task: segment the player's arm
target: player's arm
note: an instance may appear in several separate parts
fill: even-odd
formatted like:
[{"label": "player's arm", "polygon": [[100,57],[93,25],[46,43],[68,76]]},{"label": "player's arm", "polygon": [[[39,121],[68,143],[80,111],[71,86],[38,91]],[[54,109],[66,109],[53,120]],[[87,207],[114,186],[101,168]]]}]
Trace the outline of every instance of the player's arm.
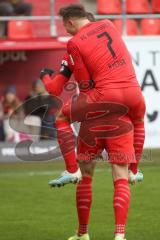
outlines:
[{"label": "player's arm", "polygon": [[63,88],[65,84],[69,79],[62,74],[60,73],[53,77],[51,76],[47,73],[42,77],[41,78],[42,80],[48,93],[53,94],[51,95],[59,96],[63,90]]},{"label": "player's arm", "polygon": [[80,53],[78,48],[75,43],[70,40],[67,45],[67,49],[70,59],[71,62],[74,66],[74,76],[76,80],[76,81],[81,82],[82,80],[86,81],[84,80],[91,80],[91,77],[89,72],[88,71]]},{"label": "player's arm", "polygon": [[63,90],[63,88],[66,82],[68,82],[72,74],[72,70],[70,68],[68,63],[68,59],[66,55],[63,61],[62,59],[61,67],[59,73],[55,75],[57,76],[52,77],[53,71],[54,70],[49,69],[45,69],[41,71],[40,76],[40,77],[44,84],[46,89],[48,92],[49,93],[56,96],[59,96]]}]

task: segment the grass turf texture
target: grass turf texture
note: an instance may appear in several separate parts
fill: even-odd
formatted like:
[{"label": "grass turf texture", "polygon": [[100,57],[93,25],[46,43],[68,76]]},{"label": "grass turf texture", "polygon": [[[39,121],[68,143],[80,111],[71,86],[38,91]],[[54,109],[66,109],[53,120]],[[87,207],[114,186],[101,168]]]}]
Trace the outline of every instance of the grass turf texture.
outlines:
[{"label": "grass turf texture", "polygon": [[[38,163],[0,164],[0,239],[5,240],[66,240],[69,236],[73,235],[77,225],[75,202],[75,185],[68,185],[63,188],[57,189],[50,189],[47,184],[49,179],[55,178],[64,168],[63,161],[58,162]],[[135,186],[131,186],[132,198],[127,229],[127,240],[147,240],[160,238],[160,229],[159,225],[160,221],[160,158],[160,150],[154,150],[147,164],[145,163],[141,164],[141,168],[144,172],[145,178],[144,182]],[[113,240],[114,222],[112,204],[113,189],[111,176],[110,167],[104,163],[99,163],[94,177],[93,188],[93,205],[89,230],[92,240]]]}]

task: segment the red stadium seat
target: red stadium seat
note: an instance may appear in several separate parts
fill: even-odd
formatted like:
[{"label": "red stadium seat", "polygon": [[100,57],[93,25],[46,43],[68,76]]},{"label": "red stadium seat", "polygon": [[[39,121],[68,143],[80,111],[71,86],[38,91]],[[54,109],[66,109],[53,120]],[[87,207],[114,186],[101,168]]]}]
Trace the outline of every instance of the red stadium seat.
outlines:
[{"label": "red stadium seat", "polygon": [[[49,16],[50,12],[50,4],[49,0],[45,1],[47,0],[42,1],[38,0],[27,0],[27,2],[31,3],[33,7],[32,15],[35,16]],[[36,37],[41,38],[49,38],[50,36],[50,21],[46,21],[40,20],[38,21],[33,21],[33,26],[34,32],[36,36]]]},{"label": "red stadium seat", "polygon": [[120,0],[97,0],[97,13],[100,14],[120,14],[121,12],[121,4]]},{"label": "red stadium seat", "polygon": [[[127,35],[138,35],[139,30],[138,29],[138,25],[136,20],[134,20],[128,19],[126,22],[126,29]],[[114,23],[116,27],[122,35],[123,27],[123,21],[118,19],[114,21]]]},{"label": "red stadium seat", "polygon": [[8,38],[17,40],[20,39],[29,39],[34,37],[33,34],[33,29],[32,22],[28,21],[23,21],[19,20],[17,21],[9,21],[8,26]]},{"label": "red stadium seat", "polygon": [[32,14],[34,16],[48,16],[50,12],[50,1],[48,0],[43,1],[37,0],[27,0],[27,2],[31,3],[33,7]]},{"label": "red stadium seat", "polygon": [[160,0],[152,0],[152,11],[155,13],[160,13]]},{"label": "red stadium seat", "polygon": [[126,9],[127,13],[136,14],[136,13],[138,14],[145,13],[149,13],[150,11],[149,5],[149,1],[147,0],[126,0]]},{"label": "red stadium seat", "polygon": [[143,19],[141,22],[141,34],[144,35],[160,35],[160,19]]},{"label": "red stadium seat", "polygon": [[[48,0],[27,0],[27,2],[31,3],[33,7],[33,15],[38,16],[49,16],[50,14],[50,1]],[[50,21],[45,21],[41,20],[39,21],[34,21],[33,24],[34,32],[37,38],[49,38],[50,36]],[[80,0],[55,0],[54,7],[55,5],[54,9],[55,15],[57,15],[60,8],[66,5],[73,3],[80,3]],[[57,34],[60,36],[66,36],[67,34],[63,26],[63,24],[61,20],[56,20],[56,24]]]}]

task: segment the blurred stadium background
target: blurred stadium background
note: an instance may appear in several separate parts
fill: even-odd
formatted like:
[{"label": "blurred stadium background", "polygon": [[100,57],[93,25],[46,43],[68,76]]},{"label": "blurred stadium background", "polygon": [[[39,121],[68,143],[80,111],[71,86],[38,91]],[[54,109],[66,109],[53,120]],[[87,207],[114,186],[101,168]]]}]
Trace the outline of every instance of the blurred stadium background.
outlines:
[{"label": "blurred stadium background", "polygon": [[[64,29],[60,19],[57,15],[59,8],[70,3],[82,3],[88,11],[93,12],[97,20],[106,18],[111,19],[122,35],[131,53],[139,81],[147,104],[146,123],[146,134],[145,149],[141,165],[145,178],[144,182],[132,188],[132,201],[128,227],[128,239],[149,240],[153,237],[159,239],[160,234],[159,221],[160,205],[159,201],[160,193],[159,189],[160,153],[160,36],[160,0],[42,0],[9,1],[10,5],[6,7],[3,0],[0,3],[0,240],[25,240],[32,239],[37,240],[66,239],[72,232],[76,228],[74,186],[67,186],[62,189],[55,189],[51,190],[46,186],[49,179],[57,176],[64,168],[63,162],[59,154],[59,149],[53,150],[54,154],[51,161],[47,161],[41,154],[50,150],[52,146],[56,146],[56,132],[54,128],[54,108],[51,101],[44,121],[42,117],[45,110],[43,107],[32,114],[33,106],[29,109],[26,105],[21,113],[17,112],[13,117],[17,129],[21,129],[19,126],[27,114],[28,124],[40,126],[30,128],[24,133],[17,132],[9,126],[9,117],[19,105],[34,96],[38,96],[37,100],[41,107],[44,103],[43,95],[45,90],[39,79],[39,72],[45,67],[51,68],[58,72],[61,60],[66,50],[66,44],[69,38]],[[102,162],[98,164],[94,183],[94,206],[91,221],[91,236],[93,240],[112,239],[113,226],[112,197],[112,186],[109,166]],[[35,140],[32,153],[39,155],[33,163],[34,155],[29,155],[27,151],[21,151],[25,161],[17,159],[15,148],[22,140]]]}]

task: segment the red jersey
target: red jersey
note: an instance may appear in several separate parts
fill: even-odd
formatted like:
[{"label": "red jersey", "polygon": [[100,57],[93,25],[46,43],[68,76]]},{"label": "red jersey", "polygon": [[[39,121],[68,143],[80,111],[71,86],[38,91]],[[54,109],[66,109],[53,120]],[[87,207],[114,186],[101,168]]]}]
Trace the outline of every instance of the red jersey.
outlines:
[{"label": "red jersey", "polygon": [[91,76],[94,81],[96,89],[121,88],[135,86],[139,86],[135,73],[131,57],[124,42],[121,37],[121,36],[114,26],[111,21],[107,20],[102,21],[94,22],[89,23],[82,27],[78,33],[68,42],[67,49],[71,59],[71,62],[74,66],[74,74],[83,76],[84,66],[86,67]]},{"label": "red jersey", "polygon": [[[70,95],[69,90],[63,91],[65,90],[64,87],[70,79],[72,75],[72,73],[76,73],[74,75],[75,80],[79,83],[80,83],[79,90],[81,91],[85,91],[89,90],[91,86],[90,87],[91,82],[90,81],[91,79],[89,74],[85,66],[84,65],[80,65],[83,67],[83,75],[81,74],[77,71],[74,72],[74,66],[71,62],[71,60],[68,54],[69,53],[66,53],[63,58],[62,62],[61,63],[61,67],[59,73],[60,74],[58,74],[52,78],[48,75],[47,75],[43,78],[43,82],[45,86],[47,91],[51,94],[55,95],[56,96],[60,96],[61,94],[66,95],[65,92]],[[66,89],[72,88],[70,89],[76,90],[76,85],[74,88],[73,83],[69,82],[71,83],[68,83],[68,88],[66,85]]]},{"label": "red jersey", "polygon": [[72,77],[71,76],[73,72],[75,80],[78,82],[80,92],[89,90],[89,89],[93,87],[92,84],[91,80],[92,80],[90,75],[86,67],[82,61],[81,64],[81,68],[83,72],[83,75],[82,73],[78,71],[78,67],[75,71],[74,67],[75,67],[73,63],[72,58],[71,59],[68,53],[66,53],[63,58],[61,66],[60,73],[66,76],[67,76],[67,72],[71,73],[70,74],[70,76],[68,73],[68,77]]}]

